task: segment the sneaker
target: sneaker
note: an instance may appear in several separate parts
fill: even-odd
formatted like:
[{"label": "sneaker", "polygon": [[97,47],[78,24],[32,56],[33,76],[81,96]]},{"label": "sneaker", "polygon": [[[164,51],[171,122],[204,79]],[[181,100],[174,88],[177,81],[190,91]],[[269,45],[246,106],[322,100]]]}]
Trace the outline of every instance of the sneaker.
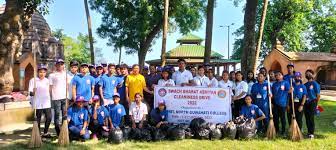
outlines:
[{"label": "sneaker", "polygon": [[49,133],[45,133],[41,136],[44,138],[51,138],[51,135]]},{"label": "sneaker", "polygon": [[314,135],[313,134],[309,134],[308,137],[308,138],[313,139],[314,139]]},{"label": "sneaker", "polygon": [[98,138],[96,134],[93,134],[92,137],[93,140],[98,140]]}]

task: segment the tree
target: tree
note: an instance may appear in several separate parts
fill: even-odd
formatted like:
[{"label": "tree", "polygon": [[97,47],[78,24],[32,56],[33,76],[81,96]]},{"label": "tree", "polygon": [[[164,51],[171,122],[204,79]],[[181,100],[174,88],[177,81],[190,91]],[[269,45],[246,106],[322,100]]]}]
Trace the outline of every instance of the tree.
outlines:
[{"label": "tree", "polygon": [[[163,0],[165,1],[164,4],[164,16],[163,21],[164,19],[163,28],[162,44],[161,57],[161,63],[162,61],[161,65],[162,67],[165,66],[166,62],[166,56],[165,58],[166,48],[166,44],[168,28],[168,24],[169,14],[168,15],[169,9],[169,0]],[[120,63],[120,57],[119,59],[119,65]],[[121,50],[120,51],[121,53]]]},{"label": "tree", "polygon": [[4,13],[0,15],[0,71],[0,95],[8,94],[12,93],[14,80],[12,71],[14,62],[16,58],[20,56],[20,48],[22,44],[23,38],[23,32],[28,29],[31,15],[37,11],[41,13],[48,13],[48,5],[50,2],[50,0],[6,0],[6,7]]},{"label": "tree", "polygon": [[[98,34],[103,38],[108,38],[109,40],[108,45],[112,45],[117,49],[120,47],[124,47],[127,54],[131,54],[138,53],[139,65],[143,66],[147,52],[151,50],[150,48],[154,40],[158,37],[163,25],[163,17],[164,2],[156,0],[134,0],[130,1],[110,0],[91,0],[90,2],[93,9],[102,15],[102,23],[97,30]],[[202,23],[204,10],[205,10],[205,0],[170,0],[169,9],[170,19],[175,22],[168,23],[172,26],[171,29],[178,27],[180,32],[184,34],[196,29],[200,28]]]},{"label": "tree", "polygon": [[213,21],[213,16],[214,6],[215,0],[208,0],[207,9],[207,13],[206,11],[207,16],[206,25],[206,33],[205,44],[204,61],[205,64],[210,64],[211,56],[211,51],[212,39]]},{"label": "tree", "polygon": [[87,21],[88,29],[89,44],[90,46],[91,62],[92,64],[95,63],[95,54],[93,43],[94,43],[93,40],[92,32],[91,19],[89,9],[87,0],[84,0],[85,9]]}]

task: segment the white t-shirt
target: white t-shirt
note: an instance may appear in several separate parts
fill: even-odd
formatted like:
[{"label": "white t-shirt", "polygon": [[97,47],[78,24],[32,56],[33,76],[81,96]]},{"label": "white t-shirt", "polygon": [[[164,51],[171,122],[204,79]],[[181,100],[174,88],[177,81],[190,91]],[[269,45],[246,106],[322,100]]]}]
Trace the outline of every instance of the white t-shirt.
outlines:
[{"label": "white t-shirt", "polygon": [[194,80],[193,78],[195,84],[196,84],[197,87],[209,87],[207,86],[211,83],[210,82],[209,78],[204,75],[205,76],[199,76],[198,74],[195,78],[194,76]]},{"label": "white t-shirt", "polygon": [[183,83],[189,83],[190,80],[193,80],[193,77],[190,71],[186,70],[185,70],[182,72],[181,72],[178,70],[174,72],[172,76],[173,81],[174,79],[175,84],[179,86]]},{"label": "white t-shirt", "polygon": [[175,84],[173,80],[171,79],[166,80],[162,79],[161,78],[158,82],[158,86],[175,86]]},{"label": "white t-shirt", "polygon": [[240,97],[238,97],[240,98],[238,99],[243,98],[247,95],[248,91],[248,85],[245,81],[241,81],[239,82],[235,82],[234,87],[235,92],[235,96],[239,96],[243,91],[244,92],[246,93]]},{"label": "white t-shirt", "polygon": [[73,77],[77,74],[73,74],[70,72],[68,72],[68,77],[67,75],[68,80],[67,85],[68,83],[68,99],[72,99],[72,81]]},{"label": "white t-shirt", "polygon": [[66,83],[67,85],[66,76],[66,72],[64,71],[62,72],[55,72],[49,75],[49,81],[51,86],[52,84],[52,100],[58,100],[65,99],[66,97]]},{"label": "white t-shirt", "polygon": [[148,114],[148,112],[146,104],[145,104],[141,102],[140,106],[136,105],[135,101],[134,103],[133,101],[130,106],[129,112],[130,116],[131,114],[133,118],[135,122],[135,123],[139,123],[143,118],[143,116]]},{"label": "white t-shirt", "polygon": [[231,94],[229,95],[233,96],[233,90],[232,92],[233,88],[233,82],[229,80],[228,79],[226,83],[224,80],[220,80],[218,84],[218,87],[221,88],[225,89],[229,89]]},{"label": "white t-shirt", "polygon": [[[50,83],[49,85],[49,80],[46,78],[45,78],[41,80],[38,78],[36,78],[36,91],[35,96],[34,96],[30,98],[33,108],[40,109],[50,108],[51,106],[50,96],[49,89]],[[34,79],[32,78],[29,82],[29,92],[33,92],[34,86]]]},{"label": "white t-shirt", "polygon": [[218,81],[215,77],[210,80],[209,78],[210,82],[210,87],[215,88],[219,87],[218,86]]},{"label": "white t-shirt", "polygon": [[251,81],[248,83],[248,94],[251,94],[251,89],[253,85],[254,84],[256,83]]}]

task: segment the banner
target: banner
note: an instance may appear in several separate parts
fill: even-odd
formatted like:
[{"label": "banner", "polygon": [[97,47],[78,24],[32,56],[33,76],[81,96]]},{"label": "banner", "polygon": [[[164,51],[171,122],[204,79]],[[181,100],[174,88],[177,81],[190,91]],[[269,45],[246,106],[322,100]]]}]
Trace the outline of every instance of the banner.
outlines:
[{"label": "banner", "polygon": [[154,103],[156,108],[159,101],[164,100],[166,104],[166,108],[168,111],[168,122],[177,123],[190,123],[193,118],[201,117],[205,119],[206,121],[214,123],[223,123],[228,121],[232,119],[231,110],[231,97],[228,89],[214,88],[188,87],[160,87],[156,86],[154,90]]}]

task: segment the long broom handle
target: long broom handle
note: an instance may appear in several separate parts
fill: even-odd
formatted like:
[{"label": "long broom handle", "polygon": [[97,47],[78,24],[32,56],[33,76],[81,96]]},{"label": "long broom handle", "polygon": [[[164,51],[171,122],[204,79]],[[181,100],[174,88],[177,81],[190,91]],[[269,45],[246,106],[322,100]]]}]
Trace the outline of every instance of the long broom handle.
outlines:
[{"label": "long broom handle", "polygon": [[69,91],[68,86],[69,88],[68,83],[68,78],[66,66],[65,67],[66,84],[66,91],[65,104],[65,108],[64,112],[65,110],[65,115],[67,115],[68,103],[68,99],[67,101],[68,97],[68,89]]},{"label": "long broom handle", "polygon": [[33,99],[34,107],[33,105],[34,109],[34,118],[38,117],[36,115],[36,94],[37,88],[36,81],[37,73],[37,69],[36,54],[36,47],[34,47],[32,51],[33,53],[33,64],[34,62],[33,66],[34,65],[33,69],[34,71],[34,75],[33,82],[34,82],[33,86],[34,86],[33,92],[34,94]]},{"label": "long broom handle", "polygon": [[[267,81],[268,85],[267,83],[268,89],[268,94],[270,94],[271,93],[270,80],[269,74],[267,74],[267,79],[268,83]],[[273,117],[272,109],[271,102],[271,98],[272,97],[268,96],[269,103],[270,117]]]},{"label": "long broom handle", "polygon": [[[295,119],[295,115],[294,104],[294,99],[293,90],[291,91],[291,95],[292,109],[292,115]],[[292,83],[292,79],[290,79],[290,85],[291,83],[290,87],[293,88]]]}]

